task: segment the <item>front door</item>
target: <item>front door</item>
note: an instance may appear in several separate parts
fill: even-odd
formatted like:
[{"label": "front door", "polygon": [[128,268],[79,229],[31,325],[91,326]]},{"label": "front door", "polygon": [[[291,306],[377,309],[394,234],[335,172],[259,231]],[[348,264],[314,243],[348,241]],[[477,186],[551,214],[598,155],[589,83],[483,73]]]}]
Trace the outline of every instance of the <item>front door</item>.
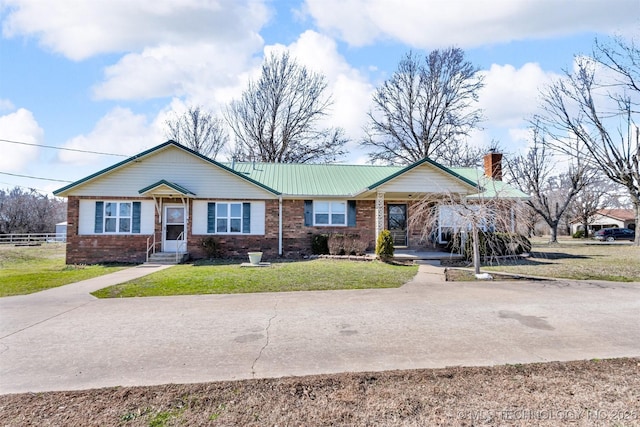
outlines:
[{"label": "front door", "polygon": [[388,229],[392,236],[395,247],[402,246],[407,246],[407,204],[388,204]]},{"label": "front door", "polygon": [[185,207],[181,205],[164,205],[163,228],[163,252],[174,252],[178,251],[183,252],[186,250],[186,222]]}]

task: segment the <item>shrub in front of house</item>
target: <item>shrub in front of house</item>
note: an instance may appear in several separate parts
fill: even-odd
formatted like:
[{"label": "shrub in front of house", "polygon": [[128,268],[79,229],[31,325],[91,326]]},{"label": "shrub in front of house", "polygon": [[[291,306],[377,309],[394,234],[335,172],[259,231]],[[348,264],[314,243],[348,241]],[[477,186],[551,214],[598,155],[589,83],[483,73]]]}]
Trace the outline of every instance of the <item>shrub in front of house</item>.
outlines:
[{"label": "shrub in front of house", "polygon": [[343,234],[331,233],[328,238],[328,247],[330,255],[344,255],[346,252],[344,246],[344,241],[345,239]]},{"label": "shrub in front of house", "polygon": [[208,259],[211,259],[220,257],[221,250],[220,245],[217,238],[213,236],[209,236],[202,238],[201,244]]},{"label": "shrub in front of house", "polygon": [[351,234],[333,233],[327,236],[327,241],[328,253],[332,255],[364,255],[368,245],[368,242],[363,239],[357,234]]},{"label": "shrub in front of house", "polygon": [[586,237],[585,236],[584,230],[580,229],[573,233],[572,237],[575,239],[582,238]]},{"label": "shrub in front of house", "polygon": [[358,235],[350,235],[345,241],[345,253],[352,255],[365,255],[368,245],[368,241],[364,240]]},{"label": "shrub in front of house", "polygon": [[330,237],[326,234],[313,234],[311,240],[312,254],[316,255],[320,255],[329,254],[328,237]]},{"label": "shrub in front of house", "polygon": [[384,261],[391,259],[394,255],[394,247],[393,238],[389,230],[382,230],[377,237],[376,246],[375,252],[378,257]]}]

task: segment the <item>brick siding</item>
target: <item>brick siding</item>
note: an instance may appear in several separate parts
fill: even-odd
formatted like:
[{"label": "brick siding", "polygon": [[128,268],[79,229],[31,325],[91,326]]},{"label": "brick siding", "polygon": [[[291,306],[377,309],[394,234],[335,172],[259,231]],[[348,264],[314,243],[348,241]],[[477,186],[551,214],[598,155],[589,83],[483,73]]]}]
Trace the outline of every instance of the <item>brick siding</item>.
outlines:
[{"label": "brick siding", "polygon": [[[67,264],[90,264],[108,262],[121,262],[140,263],[146,261],[146,248],[148,235],[78,235],[79,197],[69,196],[68,202],[67,250],[66,257]],[[283,258],[300,258],[311,254],[311,239],[314,234],[345,233],[358,235],[368,243],[368,250],[373,250],[375,246],[375,200],[356,200],[356,227],[321,227],[304,225],[304,200],[300,200],[283,200],[283,240]],[[198,259],[206,257],[202,242],[204,237],[213,236],[218,240],[221,257],[245,258],[250,251],[262,251],[266,260],[278,257],[278,221],[279,204],[278,200],[265,200],[265,235],[193,235],[190,217],[187,226],[187,250],[192,258]],[[409,246],[424,246],[421,229],[409,229]],[[161,225],[155,212],[155,225],[156,241],[161,242]],[[179,199],[165,199],[164,203],[181,203]],[[107,200],[99,197],[83,197],[82,199]],[[113,198],[119,200],[127,200],[127,198]],[[410,204],[407,212],[411,214]],[[387,212],[385,206],[385,225]]]}]

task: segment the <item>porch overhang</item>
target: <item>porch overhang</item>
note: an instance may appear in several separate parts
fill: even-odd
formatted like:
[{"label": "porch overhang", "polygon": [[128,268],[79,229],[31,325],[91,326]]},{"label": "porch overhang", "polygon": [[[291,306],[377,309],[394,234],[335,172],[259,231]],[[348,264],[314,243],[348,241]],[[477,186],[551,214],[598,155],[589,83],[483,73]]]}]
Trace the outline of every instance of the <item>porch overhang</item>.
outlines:
[{"label": "porch overhang", "polygon": [[139,189],[139,194],[148,196],[159,197],[157,196],[166,197],[172,197],[187,198],[194,197],[196,194],[183,187],[175,183],[170,182],[163,179],[140,190]]},{"label": "porch overhang", "polygon": [[139,194],[153,198],[158,216],[158,222],[162,223],[162,198],[179,198],[182,202],[183,206],[185,207],[186,217],[189,218],[189,206],[188,199],[196,196],[196,194],[185,188],[175,183],[170,182],[163,179],[140,190],[139,189]]}]

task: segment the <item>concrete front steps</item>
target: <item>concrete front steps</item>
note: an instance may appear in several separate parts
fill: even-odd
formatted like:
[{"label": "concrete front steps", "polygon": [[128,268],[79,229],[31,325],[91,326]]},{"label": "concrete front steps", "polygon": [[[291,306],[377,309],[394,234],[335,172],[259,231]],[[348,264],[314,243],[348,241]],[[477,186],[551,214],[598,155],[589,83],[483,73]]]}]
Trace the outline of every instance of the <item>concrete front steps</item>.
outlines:
[{"label": "concrete front steps", "polygon": [[182,263],[189,259],[189,253],[184,252],[180,252],[176,254],[175,252],[157,252],[150,255],[147,264],[173,265]]}]

